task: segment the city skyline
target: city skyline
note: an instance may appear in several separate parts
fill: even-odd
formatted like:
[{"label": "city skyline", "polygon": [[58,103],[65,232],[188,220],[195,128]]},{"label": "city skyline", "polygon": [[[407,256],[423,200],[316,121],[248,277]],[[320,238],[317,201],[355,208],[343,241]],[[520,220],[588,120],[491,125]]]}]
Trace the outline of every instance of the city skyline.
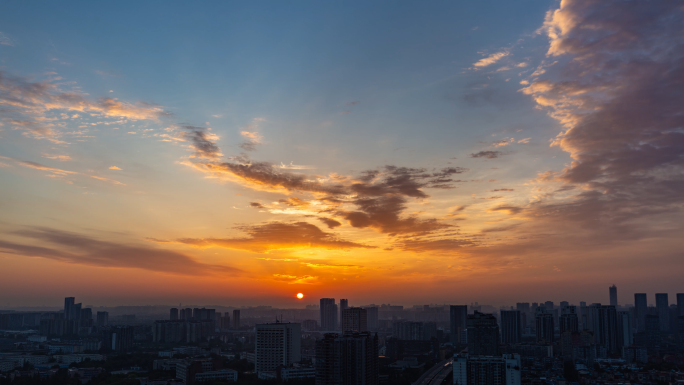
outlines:
[{"label": "city skyline", "polygon": [[616,284],[618,304],[633,303],[634,293],[648,293],[648,305],[656,305],[655,293],[667,293],[671,304],[681,291],[684,136],[681,23],[684,11],[678,3],[588,0],[540,1],[525,2],[419,4],[404,2],[347,5],[340,3],[265,4],[209,3],[187,6],[180,2],[129,4],[0,4],[0,306],[59,306],[66,294],[97,306],[185,303],[301,307],[324,298],[348,299],[352,306],[374,303],[510,304],[548,300],[610,304],[608,286]]}]

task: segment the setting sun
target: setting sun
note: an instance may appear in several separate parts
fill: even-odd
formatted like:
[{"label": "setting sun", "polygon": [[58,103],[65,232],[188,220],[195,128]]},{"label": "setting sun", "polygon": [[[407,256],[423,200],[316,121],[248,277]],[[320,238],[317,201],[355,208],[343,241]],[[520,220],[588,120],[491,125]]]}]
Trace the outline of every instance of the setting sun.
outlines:
[{"label": "setting sun", "polygon": [[297,295],[296,293],[296,297],[299,299],[302,299],[304,297],[303,293],[299,293]]}]

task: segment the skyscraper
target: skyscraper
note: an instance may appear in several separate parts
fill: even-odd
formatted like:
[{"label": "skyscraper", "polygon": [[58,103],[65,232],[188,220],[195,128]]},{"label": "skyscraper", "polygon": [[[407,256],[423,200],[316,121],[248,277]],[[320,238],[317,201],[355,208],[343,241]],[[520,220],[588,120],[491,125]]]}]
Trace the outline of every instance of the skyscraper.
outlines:
[{"label": "skyscraper", "polygon": [[178,320],[179,318],[179,310],[176,308],[171,308],[170,311],[170,320]]},{"label": "skyscraper", "polygon": [[617,289],[616,285],[613,284],[613,285],[609,287],[609,294],[610,304],[611,306],[615,306],[617,309],[618,304],[617,295]]},{"label": "skyscraper", "polygon": [[341,336],[336,333],[326,333],[323,339],[316,341],[316,385],[379,385],[378,335],[373,336],[368,332],[355,333],[347,332]]},{"label": "skyscraper", "polygon": [[648,312],[647,297],[646,293],[635,293],[634,296],[635,314],[635,318],[637,330],[641,331],[645,331],[645,317]]},{"label": "skyscraper", "polygon": [[68,320],[73,319],[72,313],[74,304],[75,302],[75,298],[73,297],[66,297],[64,303],[64,318]]},{"label": "skyscraper", "polygon": [[567,306],[561,309],[561,315],[559,321],[559,330],[561,334],[566,331],[577,332],[579,331],[579,320],[575,306]]},{"label": "skyscraper", "polygon": [[320,301],[320,318],[321,330],[326,331],[332,331],[337,330],[337,306],[334,298],[321,298]]},{"label": "skyscraper", "polygon": [[499,354],[499,330],[496,318],[491,314],[485,314],[477,311],[472,315],[467,315],[467,342],[469,355],[484,355],[495,356]]},{"label": "skyscraper", "polygon": [[234,309],[233,312],[233,329],[235,330],[239,330],[241,325],[240,322],[240,310],[238,309]]},{"label": "skyscraper", "polygon": [[630,312],[626,311],[621,311],[617,313],[618,340],[618,347],[621,348],[627,346],[633,346],[633,341],[632,318]]},{"label": "skyscraper", "polygon": [[275,370],[279,366],[288,366],[301,360],[301,326],[297,323],[278,323],[260,324],[256,324],[255,361],[255,370],[259,372]]},{"label": "skyscraper", "polygon": [[536,334],[538,342],[547,343],[554,343],[554,323],[553,314],[547,310],[545,306],[539,306],[535,314],[536,326]]},{"label": "skyscraper", "polygon": [[669,332],[670,326],[669,306],[668,295],[667,293],[655,293],[656,301],[656,308],[658,313],[660,324],[660,331],[665,333]]},{"label": "skyscraper", "polygon": [[588,325],[587,329],[594,333],[594,340],[596,344],[601,345],[610,351],[617,352],[619,347],[618,344],[618,326],[617,313],[614,306],[597,304],[593,304],[587,308],[588,316]]},{"label": "skyscraper", "polygon": [[678,315],[680,317],[684,316],[684,293],[677,293],[676,296],[677,303]]},{"label": "skyscraper", "polygon": [[[339,320],[339,326],[342,327],[342,319],[343,311],[349,307],[348,304],[348,299],[340,299],[339,310],[340,319]],[[344,331],[344,329],[341,330]]]},{"label": "skyscraper", "polygon": [[521,385],[521,359],[519,355],[515,354],[504,354],[503,356],[497,357],[484,356],[464,357],[459,356],[454,357],[453,366],[453,378],[452,383],[455,385]]},{"label": "skyscraper", "polygon": [[501,310],[500,314],[501,320],[501,329],[502,343],[507,344],[513,344],[521,342],[522,336],[522,327],[523,329],[521,312],[517,310]]},{"label": "skyscraper", "polygon": [[367,320],[367,310],[357,307],[345,308],[347,309],[342,310],[342,323],[341,323],[343,332],[344,331],[363,332],[368,331]]},{"label": "skyscraper", "polygon": [[451,340],[454,344],[463,342],[460,339],[461,331],[465,330],[467,326],[467,305],[450,305],[450,328]]}]

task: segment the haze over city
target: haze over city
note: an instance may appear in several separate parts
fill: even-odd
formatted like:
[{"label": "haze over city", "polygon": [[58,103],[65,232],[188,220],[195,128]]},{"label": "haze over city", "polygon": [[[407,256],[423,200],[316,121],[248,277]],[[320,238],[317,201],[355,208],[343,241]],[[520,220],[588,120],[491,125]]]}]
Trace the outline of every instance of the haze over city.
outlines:
[{"label": "haze over city", "polygon": [[0,5],[0,308],[39,307],[63,308],[65,297],[77,297],[84,305],[257,306],[303,308],[325,298],[348,298],[357,305],[487,304],[496,308],[522,302],[607,302],[606,288],[615,283],[620,289],[619,305],[632,304],[636,293],[670,293],[670,299],[682,291],[683,247],[684,76],[681,2],[663,1],[538,1],[478,2],[357,2],[255,3],[113,2],[47,3],[6,2]]}]

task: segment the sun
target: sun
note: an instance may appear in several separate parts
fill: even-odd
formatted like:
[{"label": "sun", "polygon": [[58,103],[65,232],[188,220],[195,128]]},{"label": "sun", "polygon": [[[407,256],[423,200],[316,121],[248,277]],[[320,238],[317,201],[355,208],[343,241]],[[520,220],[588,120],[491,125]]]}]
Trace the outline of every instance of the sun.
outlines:
[{"label": "sun", "polygon": [[300,293],[296,294],[296,296],[298,299],[302,299],[304,296],[304,294],[303,293]]}]

